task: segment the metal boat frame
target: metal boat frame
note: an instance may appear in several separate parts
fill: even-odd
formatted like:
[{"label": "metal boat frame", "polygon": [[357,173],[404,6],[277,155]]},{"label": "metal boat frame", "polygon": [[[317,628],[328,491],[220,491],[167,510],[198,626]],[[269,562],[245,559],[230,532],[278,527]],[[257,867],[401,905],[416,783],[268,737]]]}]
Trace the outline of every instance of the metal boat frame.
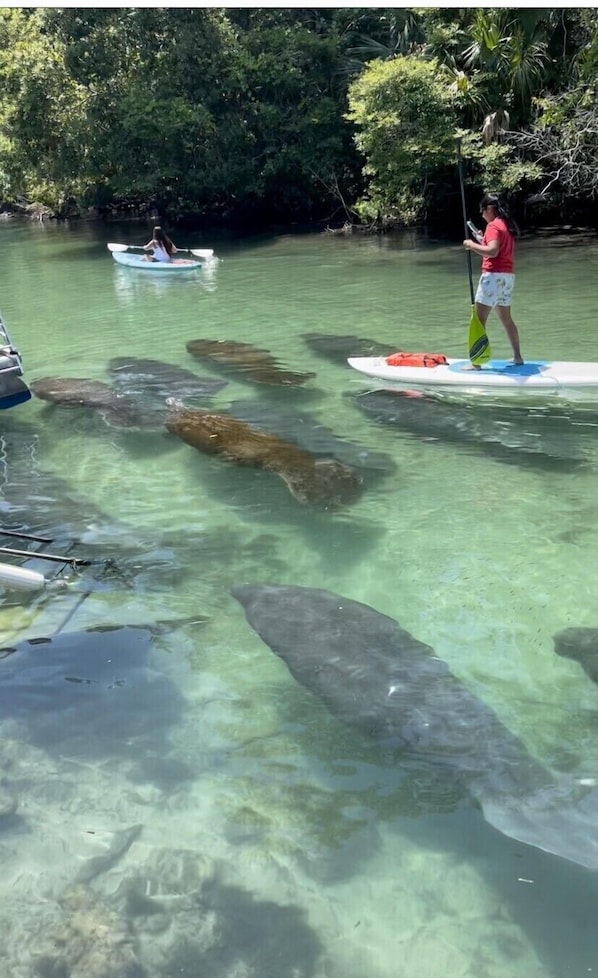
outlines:
[{"label": "metal boat frame", "polygon": [[3,319],[0,313],[0,409],[6,409],[25,402],[31,398],[31,392],[22,378],[23,370],[20,356],[13,344]]}]

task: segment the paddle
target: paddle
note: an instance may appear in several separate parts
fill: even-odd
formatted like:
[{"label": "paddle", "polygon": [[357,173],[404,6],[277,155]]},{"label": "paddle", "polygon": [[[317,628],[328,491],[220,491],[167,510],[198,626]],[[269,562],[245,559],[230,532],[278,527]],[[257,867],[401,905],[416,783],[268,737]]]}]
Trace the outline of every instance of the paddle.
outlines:
[{"label": "paddle", "polygon": [[52,538],[37,536],[7,529],[3,527],[0,527],[0,535],[4,536],[8,536],[44,543],[53,543]]},{"label": "paddle", "polygon": [[[37,552],[10,548],[6,547],[0,547],[0,554],[4,554],[22,557],[41,559],[70,565],[75,569],[77,565],[88,566],[92,564],[92,560],[88,559],[74,558],[66,557],[58,555]],[[95,561],[95,563],[102,563],[102,561]]]},{"label": "paddle", "polygon": [[[466,249],[467,259],[470,295],[472,306],[468,334],[468,342],[469,358],[473,366],[478,366],[490,360],[492,356],[489,340],[484,326],[477,315],[475,308],[471,251]],[[464,234],[466,238],[469,232],[467,222],[463,175],[462,168],[461,141],[457,138],[457,155],[464,228]]]},{"label": "paddle", "polygon": [[[186,252],[205,259],[215,258],[213,249],[194,249],[178,248],[177,246],[177,252]],[[112,252],[126,252],[130,250],[144,250],[143,246],[139,246],[114,243],[108,243],[107,246],[108,250]]]}]

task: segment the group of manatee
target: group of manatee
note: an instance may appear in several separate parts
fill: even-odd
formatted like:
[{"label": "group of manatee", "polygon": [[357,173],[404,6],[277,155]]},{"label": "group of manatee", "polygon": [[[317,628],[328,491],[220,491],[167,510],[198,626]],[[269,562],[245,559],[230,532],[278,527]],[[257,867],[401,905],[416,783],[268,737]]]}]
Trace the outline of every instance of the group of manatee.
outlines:
[{"label": "group of manatee", "polygon": [[[280,409],[280,402],[235,402],[217,412],[205,407],[227,384],[227,380],[201,375],[178,365],[130,356],[114,358],[107,364],[111,382],[82,378],[43,377],[30,384],[35,397],[59,405],[92,409],[114,428],[166,429],[200,451],[240,466],[260,468],[278,475],[299,502],[332,511],[357,501],[373,475],[395,471],[393,460],[323,428],[320,419],[293,405]],[[482,451],[501,461],[546,465],[580,465],[586,461],[583,430],[576,432],[566,414],[509,410],[475,411],[472,407],[443,403],[433,398],[402,391],[370,390],[345,395],[372,423],[395,427],[427,442],[457,443],[470,451]],[[308,391],[305,386],[317,376],[313,373],[287,370],[268,351],[243,342],[197,339],[187,342],[187,353],[217,371],[223,371],[256,386]],[[391,352],[388,347],[366,338],[307,333],[303,339],[314,353],[345,366],[347,356]],[[596,420],[586,416],[586,425]]]},{"label": "group of manatee", "polygon": [[[481,809],[486,820],[505,835],[592,869],[598,868],[598,788],[544,768],[508,730],[493,711],[467,689],[429,647],[408,634],[399,623],[368,606],[322,589],[263,583],[236,585],[231,593],[242,606],[250,625],[270,649],[283,659],[295,679],[318,696],[335,716],[405,758],[419,758],[450,772]],[[260,468],[281,478],[296,501],[330,511],[356,502],[371,479],[394,473],[394,459],[334,434],[304,409],[290,406],[281,411],[278,401],[236,401],[217,413],[205,406],[227,383],[177,366],[135,357],[120,357],[109,362],[110,384],[78,378],[43,378],[30,384],[36,397],[58,404],[91,408],[115,427],[163,428],[199,451],[238,465]],[[520,457],[584,464],[584,452],[572,437],[564,436],[569,418],[511,410],[509,426],[499,412],[483,413],[400,392],[370,391],[346,396],[375,423],[396,426],[428,441],[456,440],[505,460]],[[285,370],[269,353],[248,344],[201,339],[188,342],[187,351],[193,357],[254,384],[300,389],[316,375]],[[318,355],[343,364],[349,355],[373,355],[393,352],[386,346],[361,337],[304,334],[305,343]],[[594,683],[598,677],[596,629],[569,629],[555,636],[555,652],[578,660]]]}]

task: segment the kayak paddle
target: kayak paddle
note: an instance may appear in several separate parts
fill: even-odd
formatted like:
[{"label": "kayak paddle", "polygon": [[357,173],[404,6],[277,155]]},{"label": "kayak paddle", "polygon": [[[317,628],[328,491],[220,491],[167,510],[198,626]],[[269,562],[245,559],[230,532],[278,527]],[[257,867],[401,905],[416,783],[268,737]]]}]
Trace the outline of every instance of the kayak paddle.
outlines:
[{"label": "kayak paddle", "polygon": [[[491,359],[492,353],[487,333],[476,312],[473,283],[471,252],[467,249],[467,259],[470,295],[472,306],[468,334],[468,347],[470,363],[475,366],[480,366]],[[460,139],[457,139],[457,147],[458,167],[465,237],[468,237],[468,229],[462,168],[462,159],[460,149]]]},{"label": "kayak paddle", "polygon": [[[190,249],[177,247],[177,252],[186,252],[205,259],[211,259],[215,257],[213,249]],[[143,246],[139,246],[114,243],[108,243],[107,246],[108,250],[112,252],[126,252],[130,250],[144,250]]]}]

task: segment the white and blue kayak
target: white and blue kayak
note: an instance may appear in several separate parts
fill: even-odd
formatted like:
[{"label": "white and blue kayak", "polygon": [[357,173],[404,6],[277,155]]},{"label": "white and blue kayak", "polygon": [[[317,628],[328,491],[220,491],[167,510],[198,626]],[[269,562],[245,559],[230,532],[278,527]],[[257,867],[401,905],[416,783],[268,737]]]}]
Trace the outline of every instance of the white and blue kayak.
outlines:
[{"label": "white and blue kayak", "polygon": [[433,366],[399,366],[389,364],[385,356],[348,358],[349,365],[358,372],[381,381],[394,388],[426,390],[431,393],[487,393],[495,395],[524,394],[558,395],[572,398],[592,396],[598,400],[598,362],[578,362],[533,360],[520,365],[502,360],[491,360],[479,369],[473,369],[469,360],[449,358],[443,363]]},{"label": "white and blue kayak", "polygon": [[156,272],[167,274],[175,274],[190,271],[201,268],[201,262],[193,259],[174,259],[168,262],[146,260],[143,255],[126,252],[117,252],[113,251],[112,254],[114,260],[119,264],[147,271]]}]

